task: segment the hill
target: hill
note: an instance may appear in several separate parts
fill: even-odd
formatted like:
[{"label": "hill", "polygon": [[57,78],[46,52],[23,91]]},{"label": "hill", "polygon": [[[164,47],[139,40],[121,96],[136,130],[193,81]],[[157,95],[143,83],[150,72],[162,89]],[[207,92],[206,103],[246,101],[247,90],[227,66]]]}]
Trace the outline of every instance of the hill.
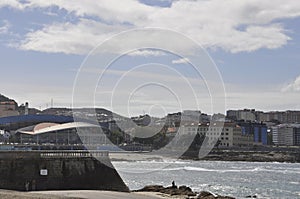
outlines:
[{"label": "hill", "polygon": [[0,102],[5,102],[9,101],[16,102],[16,101],[5,96],[1,94],[0,95]]}]

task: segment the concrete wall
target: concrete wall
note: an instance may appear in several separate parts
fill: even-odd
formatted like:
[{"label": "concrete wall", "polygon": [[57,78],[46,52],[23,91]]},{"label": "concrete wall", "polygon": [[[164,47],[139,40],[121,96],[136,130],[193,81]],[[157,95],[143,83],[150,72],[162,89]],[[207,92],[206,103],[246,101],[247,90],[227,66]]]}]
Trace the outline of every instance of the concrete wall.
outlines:
[{"label": "concrete wall", "polygon": [[[97,153],[97,158],[92,157],[89,152],[77,151],[78,152],[66,151],[53,151],[49,152],[43,151],[0,151],[0,189],[8,189],[25,191],[26,189],[31,190],[74,190],[78,189],[82,190],[86,189],[91,190],[103,190],[128,191],[127,187],[109,160],[108,153]],[[41,170],[46,171],[47,169],[47,175],[41,174]]]}]

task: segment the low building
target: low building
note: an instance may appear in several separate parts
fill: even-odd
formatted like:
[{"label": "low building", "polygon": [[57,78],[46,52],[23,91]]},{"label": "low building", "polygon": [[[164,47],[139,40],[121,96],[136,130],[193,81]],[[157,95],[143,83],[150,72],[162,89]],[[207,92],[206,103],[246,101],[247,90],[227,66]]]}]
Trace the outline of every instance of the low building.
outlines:
[{"label": "low building", "polygon": [[256,144],[267,145],[271,143],[271,142],[269,139],[270,136],[268,136],[268,128],[266,124],[262,123],[247,121],[248,122],[242,121],[236,123],[242,128],[242,134],[245,135],[252,135],[253,139],[253,142]]},{"label": "low building", "polygon": [[239,126],[234,123],[229,123],[225,122],[227,123],[212,123],[214,124],[206,123],[194,123],[186,124],[181,127],[182,129],[182,135],[185,135],[194,136],[197,134],[199,134],[206,137],[208,146],[209,145],[214,145],[218,142],[219,146],[222,147],[245,146],[249,146],[253,145],[253,136],[251,135],[246,135],[242,134],[242,130],[240,126]]},{"label": "low building", "polygon": [[246,134],[246,135],[240,132],[242,131],[239,130],[235,130],[237,131],[233,131],[233,145],[239,147],[249,147],[253,146],[254,142],[253,143],[254,137],[252,134]]},{"label": "low building", "polygon": [[[40,123],[40,124],[23,128],[16,131],[15,136],[16,141],[22,144],[39,144],[43,145],[47,144],[62,145],[82,145],[80,144],[89,145],[101,145],[106,143],[106,138],[105,134],[100,131],[99,126],[83,122],[73,122],[69,123],[60,124],[52,123]],[[80,129],[80,131],[77,130]]]},{"label": "low building", "polygon": [[15,116],[19,115],[19,112],[16,110],[17,106],[16,102],[12,101],[3,101],[1,102],[0,103],[0,117],[4,117]]}]

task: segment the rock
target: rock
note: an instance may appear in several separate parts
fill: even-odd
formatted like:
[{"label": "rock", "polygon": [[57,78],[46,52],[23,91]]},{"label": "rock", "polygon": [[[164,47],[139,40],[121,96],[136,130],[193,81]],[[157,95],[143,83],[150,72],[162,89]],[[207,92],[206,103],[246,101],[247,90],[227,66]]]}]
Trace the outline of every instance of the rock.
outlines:
[{"label": "rock", "polygon": [[235,199],[235,198],[227,196],[215,196],[211,193],[206,191],[202,191],[202,193],[201,191],[197,198],[200,199]]},{"label": "rock", "polygon": [[200,199],[214,199],[215,198],[213,194],[209,192],[205,191],[201,191],[198,196],[197,198]]},{"label": "rock", "polygon": [[215,199],[235,199],[235,198],[228,196],[216,196]]},{"label": "rock", "polygon": [[192,197],[194,198],[196,195],[198,199],[234,199],[233,197],[225,196],[215,196],[211,193],[206,191],[203,191],[197,196],[198,195],[194,192],[193,192],[191,188],[187,186],[181,186],[177,187],[177,186],[164,187],[160,185],[151,185],[149,186],[145,186],[145,187],[141,189],[136,191],[137,192],[158,192],[170,195],[171,196],[187,196],[187,198]]},{"label": "rock", "polygon": [[178,195],[192,196],[196,196],[196,192],[195,194],[190,187],[184,186],[180,186],[179,188],[176,186],[165,187],[158,185],[149,185],[151,186],[146,186],[143,188],[139,190],[136,191],[139,192],[158,192],[171,195],[171,196]]},{"label": "rock", "polygon": [[196,192],[195,194],[190,187],[185,186],[181,186],[179,187],[179,191],[181,194],[180,195],[195,196],[196,196]]},{"label": "rock", "polygon": [[160,185],[148,185],[150,186],[145,186],[145,187],[139,190],[136,191],[140,192],[159,192],[164,189],[166,189],[162,186]]},{"label": "rock", "polygon": [[192,189],[189,187],[185,186],[181,186],[180,185],[179,190],[184,191],[192,192]]}]

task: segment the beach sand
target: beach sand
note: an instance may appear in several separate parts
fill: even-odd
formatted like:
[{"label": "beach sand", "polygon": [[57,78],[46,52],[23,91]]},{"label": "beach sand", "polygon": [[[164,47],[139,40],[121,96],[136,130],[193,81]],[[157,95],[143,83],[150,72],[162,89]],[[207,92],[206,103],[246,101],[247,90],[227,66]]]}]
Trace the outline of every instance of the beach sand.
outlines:
[{"label": "beach sand", "polygon": [[107,191],[85,190],[81,190],[59,191],[44,191],[28,192],[24,192],[5,190],[0,190],[0,198],[3,199],[117,199],[121,198],[132,199],[154,199],[171,198],[163,194],[151,192],[128,193],[120,192]]},{"label": "beach sand", "polygon": [[76,190],[72,191],[47,191],[35,192],[32,194],[41,194],[52,195],[61,197],[72,198],[79,198],[98,199],[115,199],[119,198],[134,199],[157,199],[166,198],[156,193],[151,192],[135,193],[116,192],[110,191],[106,191],[86,190]]}]

